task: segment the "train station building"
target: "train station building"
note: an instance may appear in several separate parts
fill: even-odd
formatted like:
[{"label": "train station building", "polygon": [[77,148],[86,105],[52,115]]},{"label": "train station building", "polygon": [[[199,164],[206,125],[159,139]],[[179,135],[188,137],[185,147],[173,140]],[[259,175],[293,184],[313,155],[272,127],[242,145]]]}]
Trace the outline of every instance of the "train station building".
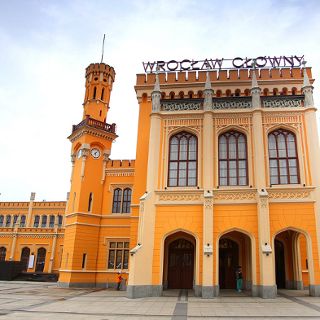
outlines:
[{"label": "train station building", "polygon": [[80,109],[68,138],[71,143],[71,187],[67,202],[36,202],[33,194],[29,203],[0,203],[0,260],[25,260],[24,271],[33,272],[59,273],[58,285],[62,287],[109,287],[115,284],[117,271],[125,274],[127,297],[161,296],[166,289],[192,289],[197,296],[208,298],[218,297],[222,289],[235,289],[235,269],[241,265],[243,274],[243,288],[253,296],[276,298],[277,288],[298,289],[308,288],[311,296],[320,296],[320,169],[320,151],[313,92],[311,68],[299,66],[267,68],[257,64],[251,67],[238,64],[228,69],[207,65],[205,70],[166,70],[162,62],[158,71],[153,70],[137,75],[135,87],[139,111],[136,156],[135,160],[112,160],[112,143],[121,133],[116,131],[116,124],[108,124],[109,102],[115,80],[115,69],[106,63],[89,64],[85,74],[85,94],[82,115]]}]

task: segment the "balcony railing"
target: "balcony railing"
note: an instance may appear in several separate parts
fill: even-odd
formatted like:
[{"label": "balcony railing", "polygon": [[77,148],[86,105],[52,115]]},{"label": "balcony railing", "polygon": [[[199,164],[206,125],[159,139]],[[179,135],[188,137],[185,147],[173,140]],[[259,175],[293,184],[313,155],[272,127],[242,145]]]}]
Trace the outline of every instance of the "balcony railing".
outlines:
[{"label": "balcony railing", "polygon": [[72,133],[81,128],[85,126],[86,126],[98,129],[111,133],[115,134],[116,132],[116,125],[115,123],[111,124],[106,124],[108,123],[103,122],[93,119],[88,116],[78,124],[77,125],[73,125],[72,129]]}]

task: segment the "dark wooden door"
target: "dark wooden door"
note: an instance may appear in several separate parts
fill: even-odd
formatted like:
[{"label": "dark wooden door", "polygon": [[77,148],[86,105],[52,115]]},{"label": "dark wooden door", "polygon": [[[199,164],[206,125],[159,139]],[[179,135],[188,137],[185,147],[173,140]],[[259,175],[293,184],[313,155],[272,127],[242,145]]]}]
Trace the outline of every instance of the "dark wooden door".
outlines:
[{"label": "dark wooden door", "polygon": [[23,263],[23,269],[21,270],[26,271],[27,271],[28,267],[29,258],[30,254],[30,249],[27,247],[25,247],[22,249],[20,261]]},{"label": "dark wooden door", "polygon": [[275,266],[276,280],[277,288],[285,288],[285,262],[284,247],[282,242],[278,240],[275,240]]},{"label": "dark wooden door", "polygon": [[237,243],[229,239],[221,239],[219,242],[219,285],[221,289],[236,289],[236,277],[235,275],[236,269],[239,264],[239,248]]},{"label": "dark wooden door", "polygon": [[37,254],[36,266],[35,271],[38,272],[43,272],[45,264],[46,250],[45,248],[39,248]]},{"label": "dark wooden door", "polygon": [[169,247],[168,273],[168,288],[173,289],[193,289],[194,262],[194,247],[192,243],[187,240],[183,239],[178,239],[170,244]]}]

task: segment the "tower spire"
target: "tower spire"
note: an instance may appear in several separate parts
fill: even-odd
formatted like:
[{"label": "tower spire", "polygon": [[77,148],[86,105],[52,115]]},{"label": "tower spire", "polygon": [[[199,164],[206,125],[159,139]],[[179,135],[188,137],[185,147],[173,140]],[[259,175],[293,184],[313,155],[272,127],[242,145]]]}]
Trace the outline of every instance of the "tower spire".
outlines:
[{"label": "tower spire", "polygon": [[207,68],[206,77],[205,87],[204,92],[204,111],[211,110],[213,105],[213,99],[212,101],[213,93],[212,87],[211,85],[211,81],[210,77],[209,68]]},{"label": "tower spire", "polygon": [[251,89],[252,103],[252,107],[255,108],[261,108],[261,102],[260,98],[261,90],[258,84],[256,76],[256,67],[255,69],[256,63],[254,59],[252,66],[253,66],[252,73],[252,80]]},{"label": "tower spire", "polygon": [[159,75],[158,73],[159,69],[157,65],[155,76],[156,75],[154,88],[151,95],[152,97],[152,112],[158,112],[160,111],[161,103],[160,101],[161,97],[160,84],[159,79]]}]

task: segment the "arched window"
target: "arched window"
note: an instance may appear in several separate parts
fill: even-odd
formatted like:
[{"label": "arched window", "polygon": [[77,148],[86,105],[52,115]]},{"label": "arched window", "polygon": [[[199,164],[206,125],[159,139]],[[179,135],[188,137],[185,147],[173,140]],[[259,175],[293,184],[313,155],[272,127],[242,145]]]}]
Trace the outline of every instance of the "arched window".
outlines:
[{"label": "arched window", "polygon": [[0,247],[0,261],[5,261],[6,255],[6,248],[4,247]]},{"label": "arched window", "polygon": [[219,136],[219,186],[243,186],[248,184],[247,169],[247,148],[246,139],[245,135],[239,132],[233,131],[229,131]]},{"label": "arched window", "polygon": [[46,215],[42,215],[41,220],[41,227],[44,228],[47,226],[47,216]]},{"label": "arched window", "polygon": [[14,227],[16,223],[17,223],[19,215],[18,217],[18,215],[14,215],[13,220],[13,225]]},{"label": "arched window", "polygon": [[263,91],[263,95],[266,96],[268,96],[269,92],[269,89],[267,88],[266,87]]},{"label": "arched window", "polygon": [[39,227],[40,218],[39,215],[36,215],[34,218],[34,225],[32,225],[36,228]]},{"label": "arched window", "polygon": [[170,99],[174,99],[175,95],[175,93],[174,92],[170,92],[169,97],[170,95]]},{"label": "arched window", "polygon": [[291,91],[292,93],[292,95],[297,95],[297,88],[295,87],[293,87]]},{"label": "arched window", "polygon": [[104,90],[106,89],[102,88],[101,97],[102,102],[104,98]]},{"label": "arched window", "polygon": [[287,95],[288,93],[288,89],[286,87],[282,88],[281,96],[282,95]]},{"label": "arched window", "polygon": [[244,92],[245,97],[246,96],[250,96],[250,90],[249,89],[245,89]]},{"label": "arched window", "polygon": [[4,221],[4,216],[2,215],[0,215],[0,227],[3,227]]},{"label": "arched window", "polygon": [[216,95],[216,97],[221,97],[222,95],[222,91],[221,90],[217,90]]},{"label": "arched window", "polygon": [[5,226],[8,227],[10,227],[11,223],[11,215],[6,215],[6,222]]},{"label": "arched window", "polygon": [[128,213],[130,212],[131,198],[131,190],[130,188],[126,188],[125,190],[124,188],[123,194],[122,211],[124,213]]},{"label": "arched window", "polygon": [[63,216],[62,215],[58,215],[58,227],[61,227],[62,225],[63,220]]},{"label": "arched window", "polygon": [[114,190],[113,198],[112,213],[119,213],[121,212],[121,208],[122,190],[119,188],[118,188]]},{"label": "arched window", "polygon": [[179,97],[180,99],[184,99],[184,92],[182,91],[179,92]]},{"label": "arched window", "polygon": [[186,132],[180,132],[170,138],[169,147],[169,163],[168,186],[197,186],[197,140],[196,136]]},{"label": "arched window", "polygon": [[198,96],[198,98],[203,98],[203,91],[199,90],[197,94]]},{"label": "arched window", "polygon": [[278,89],[276,88],[273,89],[273,94],[274,96],[278,95]]},{"label": "arched window", "polygon": [[20,227],[25,227],[26,223],[26,216],[24,215],[22,215],[20,219]]},{"label": "arched window", "polygon": [[38,249],[37,253],[36,266],[35,271],[38,272],[43,272],[45,264],[46,250],[46,249],[42,247]]},{"label": "arched window", "polygon": [[97,89],[98,88],[94,87],[93,94],[93,99],[96,99],[96,95]]},{"label": "arched window", "polygon": [[281,184],[298,184],[300,179],[299,178],[299,171],[297,151],[296,144],[296,139],[295,134],[291,132],[283,129],[279,129],[270,133],[268,137],[269,160],[270,176],[270,185]]},{"label": "arched window", "polygon": [[240,89],[236,89],[235,92],[235,96],[240,96],[241,94],[241,90]]},{"label": "arched window", "polygon": [[189,91],[188,94],[189,99],[192,99],[194,96],[194,92],[193,91]]},{"label": "arched window", "polygon": [[50,215],[49,222],[49,226],[50,228],[54,228],[55,218],[55,216],[54,215]]},{"label": "arched window", "polygon": [[227,89],[229,90],[226,90],[226,96],[229,97],[231,96],[231,90]]},{"label": "arched window", "polygon": [[28,247],[24,247],[21,252],[21,256],[20,260],[23,264],[22,271],[27,271],[28,267],[29,258],[30,254],[30,249]]}]

